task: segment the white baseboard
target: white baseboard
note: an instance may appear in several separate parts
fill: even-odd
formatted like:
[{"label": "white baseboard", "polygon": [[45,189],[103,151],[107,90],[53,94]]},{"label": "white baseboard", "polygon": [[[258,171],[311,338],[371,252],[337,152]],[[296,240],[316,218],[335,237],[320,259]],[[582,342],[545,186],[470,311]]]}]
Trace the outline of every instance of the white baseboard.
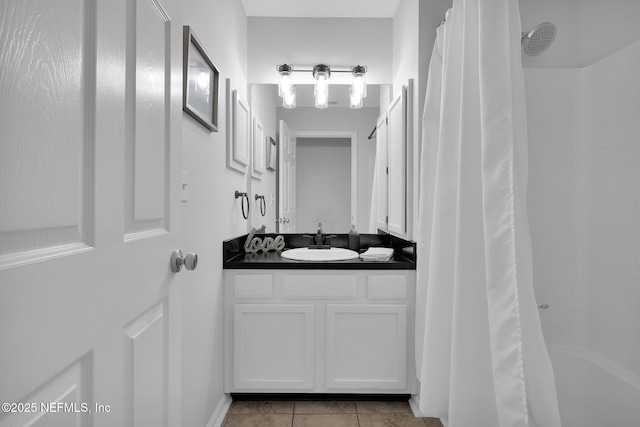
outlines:
[{"label": "white baseboard", "polygon": [[419,406],[418,395],[412,395],[410,399],[409,400],[409,404],[413,413],[414,417],[426,417],[426,415],[421,412],[419,408]]},{"label": "white baseboard", "polygon": [[[420,411],[419,406],[419,396],[417,395],[411,395],[413,396],[409,399],[409,403],[414,416],[420,418],[428,417],[429,416]],[[448,419],[446,418],[440,418],[440,420],[444,427],[448,427]]]},{"label": "white baseboard", "polygon": [[206,425],[206,427],[219,427],[221,426],[230,407],[232,403],[232,397],[228,394],[223,394],[223,395]]}]

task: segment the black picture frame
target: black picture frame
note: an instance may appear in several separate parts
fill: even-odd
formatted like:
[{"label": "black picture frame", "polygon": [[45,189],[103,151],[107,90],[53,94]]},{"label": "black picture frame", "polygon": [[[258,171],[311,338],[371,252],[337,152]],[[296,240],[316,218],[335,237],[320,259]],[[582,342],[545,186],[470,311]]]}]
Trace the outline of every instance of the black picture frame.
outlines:
[{"label": "black picture frame", "polygon": [[210,131],[218,132],[218,109],[219,87],[219,72],[207,54],[202,45],[189,26],[183,26],[183,110]]}]

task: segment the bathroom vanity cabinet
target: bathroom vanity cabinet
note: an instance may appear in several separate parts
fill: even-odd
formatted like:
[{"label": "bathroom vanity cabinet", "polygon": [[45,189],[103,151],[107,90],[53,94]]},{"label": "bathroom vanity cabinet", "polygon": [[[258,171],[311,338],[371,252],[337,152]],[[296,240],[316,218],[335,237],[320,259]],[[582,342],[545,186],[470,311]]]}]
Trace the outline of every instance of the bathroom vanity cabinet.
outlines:
[{"label": "bathroom vanity cabinet", "polygon": [[413,307],[415,280],[415,270],[384,270],[226,269],[224,295],[225,392],[276,393],[379,393],[400,394],[415,393],[415,380],[413,358]]}]

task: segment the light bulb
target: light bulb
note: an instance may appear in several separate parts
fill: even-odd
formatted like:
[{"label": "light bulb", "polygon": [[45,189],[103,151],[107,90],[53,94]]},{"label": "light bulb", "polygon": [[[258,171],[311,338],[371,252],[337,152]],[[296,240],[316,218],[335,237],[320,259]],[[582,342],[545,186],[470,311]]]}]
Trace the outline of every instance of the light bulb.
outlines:
[{"label": "light bulb", "polygon": [[283,99],[283,107],[287,109],[292,109],[296,107],[296,90],[295,86],[291,86],[288,93],[284,93],[282,97]]},{"label": "light bulb", "polygon": [[315,107],[319,109],[324,109],[328,107],[328,94],[326,93],[321,93],[323,92],[316,94],[315,101]]},{"label": "light bulb", "polygon": [[352,86],[354,93],[363,98],[366,98],[367,94],[366,93],[366,85],[364,77],[364,75],[357,75],[359,76],[354,76],[354,78]]},{"label": "light bulb", "polygon": [[286,64],[278,66],[278,71],[280,75],[279,84],[279,96],[283,97],[285,93],[286,94],[290,94],[292,85],[291,74],[293,67]]},{"label": "light bulb", "polygon": [[358,65],[351,68],[351,71],[353,76],[353,80],[351,88],[355,94],[362,98],[366,98],[367,96],[365,75],[367,69],[363,66]]},{"label": "light bulb", "polygon": [[357,93],[354,89],[352,85],[349,90],[350,100],[350,108],[353,109],[359,109],[363,107],[363,99],[360,93]]},{"label": "light bulb", "polygon": [[314,67],[313,75],[315,80],[315,86],[314,90],[315,98],[315,107],[321,109],[328,108],[328,91],[329,87],[328,80],[330,76],[330,70],[329,66],[323,64],[319,64]]}]

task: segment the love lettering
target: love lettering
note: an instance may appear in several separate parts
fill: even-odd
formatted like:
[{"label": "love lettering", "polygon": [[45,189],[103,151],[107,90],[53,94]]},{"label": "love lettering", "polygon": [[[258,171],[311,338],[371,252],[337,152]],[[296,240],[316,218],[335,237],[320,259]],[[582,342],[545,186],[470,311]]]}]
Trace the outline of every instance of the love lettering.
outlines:
[{"label": "love lettering", "polygon": [[256,230],[254,227],[246,240],[244,245],[244,249],[246,253],[255,253],[262,250],[263,251],[275,250],[278,251],[284,249],[285,245],[284,237],[281,235],[276,236],[275,239],[271,237],[265,237],[264,240],[258,237],[254,237]]}]

